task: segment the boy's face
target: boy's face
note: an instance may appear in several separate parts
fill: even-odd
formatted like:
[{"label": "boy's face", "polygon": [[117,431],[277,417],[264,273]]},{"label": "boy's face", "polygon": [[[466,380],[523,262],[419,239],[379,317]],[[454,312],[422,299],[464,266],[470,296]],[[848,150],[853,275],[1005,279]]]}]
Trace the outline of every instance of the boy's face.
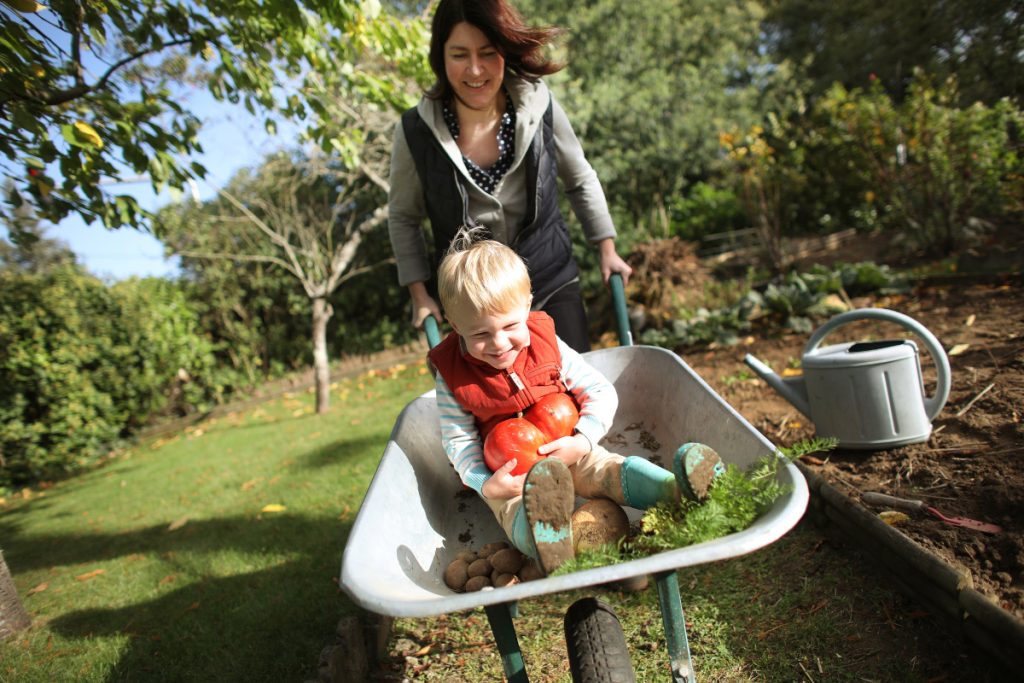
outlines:
[{"label": "boy's face", "polygon": [[530,334],[526,323],[530,308],[529,301],[505,313],[488,313],[466,314],[458,321],[449,318],[452,327],[463,339],[470,356],[487,363],[496,369],[503,370],[511,367],[520,351],[530,344]]}]

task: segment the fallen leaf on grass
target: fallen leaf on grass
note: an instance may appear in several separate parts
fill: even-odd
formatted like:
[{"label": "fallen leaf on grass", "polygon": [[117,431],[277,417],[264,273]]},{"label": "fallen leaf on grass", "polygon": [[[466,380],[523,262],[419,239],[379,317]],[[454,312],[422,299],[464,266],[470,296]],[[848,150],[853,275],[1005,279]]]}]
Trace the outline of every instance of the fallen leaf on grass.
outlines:
[{"label": "fallen leaf on grass", "polygon": [[423,656],[429,653],[433,646],[429,644],[422,647],[415,652],[414,656]]},{"label": "fallen leaf on grass", "polygon": [[181,528],[189,521],[189,517],[186,515],[170,523],[167,529],[167,532],[172,532]]},{"label": "fallen leaf on grass", "polygon": [[45,591],[49,586],[48,582],[43,582],[34,587],[27,591],[26,595],[29,596]]},{"label": "fallen leaf on grass", "polygon": [[177,575],[171,574],[162,578],[159,582],[160,585],[165,585],[170,583],[174,583],[176,581]]},{"label": "fallen leaf on grass", "polygon": [[241,485],[241,490],[246,491],[251,490],[258,483],[258,479],[252,479],[245,482]]},{"label": "fallen leaf on grass", "polygon": [[949,350],[948,355],[953,356],[959,355],[965,352],[970,346],[969,344],[956,344]]},{"label": "fallen leaf on grass", "polygon": [[281,512],[286,510],[286,506],[279,504],[266,504],[260,511],[266,513],[271,512]]},{"label": "fallen leaf on grass", "polygon": [[105,573],[105,569],[97,569],[74,577],[76,580],[82,582],[90,580],[96,577]]}]

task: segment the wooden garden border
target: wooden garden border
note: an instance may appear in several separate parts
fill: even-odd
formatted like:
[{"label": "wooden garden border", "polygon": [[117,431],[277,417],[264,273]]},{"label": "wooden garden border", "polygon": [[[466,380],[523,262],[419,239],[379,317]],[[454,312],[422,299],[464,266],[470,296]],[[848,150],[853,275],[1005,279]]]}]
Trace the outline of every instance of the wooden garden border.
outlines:
[{"label": "wooden garden border", "polygon": [[925,607],[954,631],[961,634],[1013,671],[1024,670],[1024,622],[975,589],[972,575],[967,569],[953,566],[931,553],[826,482],[823,478],[798,462],[798,467],[806,478],[811,494],[808,515],[826,532],[836,532],[860,547],[882,572],[887,575],[898,589]]}]

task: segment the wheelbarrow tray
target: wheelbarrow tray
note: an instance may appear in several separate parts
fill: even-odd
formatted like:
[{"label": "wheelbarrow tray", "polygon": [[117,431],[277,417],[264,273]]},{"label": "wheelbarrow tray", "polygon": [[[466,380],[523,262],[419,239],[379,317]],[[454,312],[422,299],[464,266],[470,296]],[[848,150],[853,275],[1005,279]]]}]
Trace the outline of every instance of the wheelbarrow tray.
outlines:
[{"label": "wheelbarrow tray", "polygon": [[[415,398],[399,416],[346,543],[341,570],[341,585],[354,602],[371,612],[396,617],[422,617],[502,603],[715,561],[743,555],[772,543],[793,528],[807,509],[808,490],[802,474],[791,464],[779,469],[779,480],[789,491],[748,528],[718,539],[621,563],[479,592],[455,593],[444,584],[443,571],[459,551],[507,539],[485,504],[472,491],[466,490],[450,465],[442,447],[434,391]],[[589,352],[584,357],[614,384],[619,394],[619,411],[603,443],[615,453],[646,456],[668,468],[677,446],[687,442],[702,442],[714,447],[724,460],[743,469],[776,449],[674,353],[651,346],[624,346]],[[630,520],[640,517],[641,511],[626,507]]]}]

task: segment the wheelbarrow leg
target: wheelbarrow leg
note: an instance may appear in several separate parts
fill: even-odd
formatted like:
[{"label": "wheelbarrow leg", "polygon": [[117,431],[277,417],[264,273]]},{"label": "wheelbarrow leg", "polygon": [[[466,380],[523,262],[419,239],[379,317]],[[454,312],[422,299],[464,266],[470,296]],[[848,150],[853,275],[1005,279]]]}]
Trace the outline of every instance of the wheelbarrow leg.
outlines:
[{"label": "wheelbarrow leg", "polygon": [[672,678],[673,683],[695,683],[686,631],[685,618],[682,609],[677,577],[674,570],[655,574],[655,578],[669,653]]},{"label": "wheelbarrow leg", "polygon": [[517,602],[484,606],[500,654],[505,674],[508,683],[528,683],[525,666],[512,619],[517,612]]}]

